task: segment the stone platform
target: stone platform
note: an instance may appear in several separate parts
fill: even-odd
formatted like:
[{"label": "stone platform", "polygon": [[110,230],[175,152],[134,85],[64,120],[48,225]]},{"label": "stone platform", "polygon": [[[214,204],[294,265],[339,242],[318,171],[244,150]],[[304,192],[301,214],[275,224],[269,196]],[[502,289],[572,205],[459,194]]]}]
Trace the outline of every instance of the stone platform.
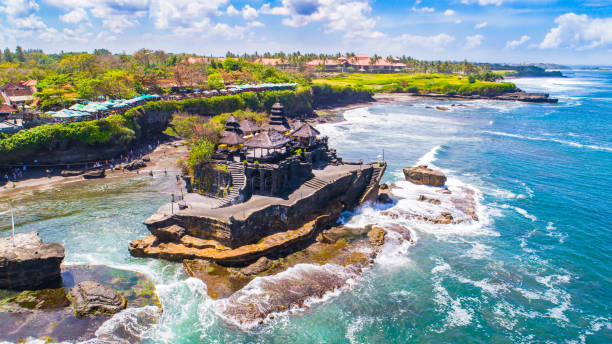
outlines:
[{"label": "stone platform", "polygon": [[14,238],[11,236],[0,239],[0,289],[10,289],[14,290],[48,288],[55,287],[61,283],[61,272],[60,265],[65,255],[63,246],[58,243],[44,243],[40,237],[38,232],[32,232],[16,234]]}]

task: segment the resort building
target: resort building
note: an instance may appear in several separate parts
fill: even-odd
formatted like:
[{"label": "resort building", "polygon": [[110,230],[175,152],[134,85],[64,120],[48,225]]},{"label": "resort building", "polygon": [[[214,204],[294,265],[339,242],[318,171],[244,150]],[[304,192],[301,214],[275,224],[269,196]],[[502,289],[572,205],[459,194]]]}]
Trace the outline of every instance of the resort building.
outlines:
[{"label": "resort building", "polygon": [[356,72],[361,72],[384,73],[399,72],[405,70],[408,66],[397,58],[387,59],[389,58],[377,58],[375,59],[363,54],[359,54],[354,56],[348,57],[343,56],[336,59],[314,60],[308,62],[306,66],[327,72],[347,72],[351,71]]},{"label": "resort building", "polygon": [[3,99],[5,104],[12,105],[12,104],[23,105],[27,102],[34,99],[34,95],[37,91],[36,86],[37,80],[30,80],[26,81],[13,82],[0,86],[0,95]]}]

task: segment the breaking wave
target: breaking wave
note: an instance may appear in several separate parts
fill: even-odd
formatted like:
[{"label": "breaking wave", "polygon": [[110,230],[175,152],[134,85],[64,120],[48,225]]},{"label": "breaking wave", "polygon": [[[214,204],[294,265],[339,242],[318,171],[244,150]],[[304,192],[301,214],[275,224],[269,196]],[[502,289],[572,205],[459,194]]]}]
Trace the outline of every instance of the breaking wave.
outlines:
[{"label": "breaking wave", "polygon": [[569,146],[581,148],[585,148],[593,150],[612,152],[612,147],[602,146],[596,145],[582,144],[577,142],[564,140],[560,139],[548,138],[528,136],[518,134],[514,134],[496,131],[484,131],[481,133],[497,136],[501,136],[514,138],[534,141],[538,141],[553,142]]}]

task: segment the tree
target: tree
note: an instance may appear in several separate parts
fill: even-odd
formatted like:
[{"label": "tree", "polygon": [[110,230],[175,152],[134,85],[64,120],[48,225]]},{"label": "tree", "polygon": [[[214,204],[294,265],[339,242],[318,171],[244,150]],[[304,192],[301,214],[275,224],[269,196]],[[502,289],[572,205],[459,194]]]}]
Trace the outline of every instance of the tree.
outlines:
[{"label": "tree", "polygon": [[101,48],[103,49],[95,49],[94,51],[94,55],[99,55],[97,56],[104,55],[112,55],[112,54],[109,50],[105,49]]},{"label": "tree", "polygon": [[11,51],[9,48],[5,48],[4,53],[4,61],[8,62],[12,62],[14,61],[12,52]]},{"label": "tree", "polygon": [[20,62],[25,62],[25,55],[21,46],[17,46],[16,49],[15,54],[15,58]]}]

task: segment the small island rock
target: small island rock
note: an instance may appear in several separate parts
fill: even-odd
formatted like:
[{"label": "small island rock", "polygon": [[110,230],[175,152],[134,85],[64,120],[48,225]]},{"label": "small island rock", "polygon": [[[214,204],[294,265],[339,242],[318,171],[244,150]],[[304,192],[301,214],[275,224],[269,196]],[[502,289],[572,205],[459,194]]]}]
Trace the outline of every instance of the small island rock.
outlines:
[{"label": "small island rock", "polygon": [[43,243],[37,231],[32,232],[16,234],[14,239],[15,247],[13,247],[13,238],[9,236],[5,238],[0,238],[0,289],[6,289],[19,290],[28,289],[32,290],[59,286],[61,283],[61,272],[60,265],[65,255],[64,247],[58,243]]},{"label": "small island rock", "polygon": [[84,317],[96,314],[112,315],[126,308],[127,304],[126,298],[116,292],[112,289],[96,282],[90,281],[83,281],[70,290],[69,297],[74,313],[78,317]]},{"label": "small island rock", "polygon": [[405,168],[403,170],[406,180],[416,184],[428,185],[433,186],[443,186],[447,179],[445,175],[440,171],[433,170],[429,168],[425,165],[420,165],[420,166]]}]

